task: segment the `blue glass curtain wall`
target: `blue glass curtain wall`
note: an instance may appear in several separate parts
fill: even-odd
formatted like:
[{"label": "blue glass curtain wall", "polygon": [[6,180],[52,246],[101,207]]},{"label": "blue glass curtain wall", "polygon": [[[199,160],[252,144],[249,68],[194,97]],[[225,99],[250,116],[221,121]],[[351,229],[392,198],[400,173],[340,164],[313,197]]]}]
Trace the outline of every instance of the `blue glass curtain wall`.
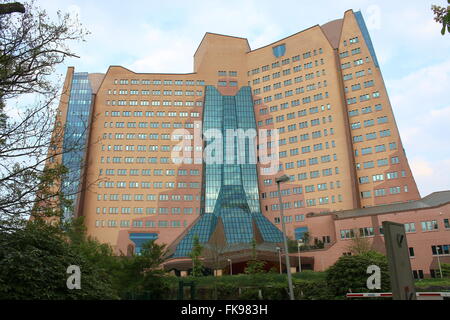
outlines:
[{"label": "blue glass curtain wall", "polygon": [[85,148],[88,131],[92,95],[92,91],[88,77],[88,73],[75,73],[73,77],[67,113],[66,122],[64,130],[63,153],[62,159],[63,165],[69,170],[65,177],[64,176],[62,189],[63,193],[67,199],[72,200],[72,208],[64,208],[63,220],[67,221],[71,219],[73,215],[73,206],[76,202],[78,195],[79,186],[81,178],[81,173],[85,158]]},{"label": "blue glass curtain wall", "polygon": [[[253,227],[254,221],[264,241],[277,243],[283,241],[281,231],[276,227],[260,212],[258,182],[255,156],[251,148],[255,148],[256,143],[250,138],[246,138],[244,143],[239,144],[236,136],[227,136],[227,130],[252,133],[256,133],[256,126],[251,91],[251,87],[242,87],[235,96],[222,96],[215,87],[206,86],[203,120],[203,133],[212,129],[222,133],[223,163],[205,163],[203,191],[204,197],[204,212],[196,224],[192,226],[184,238],[180,241],[175,250],[174,257],[186,257],[192,251],[193,239],[196,234],[202,244],[208,242],[217,225],[218,218],[222,220],[224,228],[226,244],[230,245],[243,243],[248,244],[256,237]],[[205,150],[217,141],[211,139],[205,143]],[[245,163],[237,162],[240,155],[245,157]]]},{"label": "blue glass curtain wall", "polygon": [[358,11],[354,13],[360,29],[367,45],[375,66],[379,68],[379,64],[378,61],[372,41],[368,30],[364,19],[362,15],[361,11]]}]

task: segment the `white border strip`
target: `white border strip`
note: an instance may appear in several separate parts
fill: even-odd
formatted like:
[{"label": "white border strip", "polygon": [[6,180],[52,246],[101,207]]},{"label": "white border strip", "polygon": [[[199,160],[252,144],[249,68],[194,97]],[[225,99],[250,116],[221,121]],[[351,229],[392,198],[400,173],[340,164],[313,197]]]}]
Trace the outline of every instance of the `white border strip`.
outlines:
[{"label": "white border strip", "polygon": [[[372,297],[392,297],[392,293],[388,292],[389,293],[347,293],[346,296],[347,298],[351,298]],[[431,296],[450,297],[450,292],[417,292],[416,294],[418,297]]]}]

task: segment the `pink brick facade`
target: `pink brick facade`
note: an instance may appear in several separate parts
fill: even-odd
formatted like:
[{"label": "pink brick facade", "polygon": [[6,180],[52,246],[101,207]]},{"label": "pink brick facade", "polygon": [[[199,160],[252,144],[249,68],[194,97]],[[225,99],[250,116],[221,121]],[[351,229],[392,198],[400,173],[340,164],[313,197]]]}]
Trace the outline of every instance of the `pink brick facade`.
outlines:
[{"label": "pink brick facade", "polygon": [[[370,210],[374,211],[380,208],[373,208],[344,211],[338,213],[318,214],[307,215],[303,226],[307,226],[311,239],[320,238],[324,235],[331,235],[331,243],[321,250],[302,252],[301,257],[314,257],[314,271],[324,271],[332,265],[344,254],[350,252],[349,247],[354,243],[352,239],[341,239],[341,231],[353,229],[355,233],[361,228],[373,228],[374,235],[366,237],[370,242],[374,250],[385,253],[384,236],[379,232],[383,221],[390,221],[409,225],[416,230],[407,233],[408,248],[413,248],[414,254],[411,258],[412,270],[427,277],[433,274],[433,270],[438,270],[438,256],[432,252],[432,246],[443,246],[439,256],[441,263],[450,263],[450,255],[448,251],[450,246],[450,191],[435,193],[421,200],[405,204],[387,206],[381,207],[385,212],[371,214]],[[422,223],[425,222],[425,227],[432,226],[433,230],[423,230]],[[436,230],[433,221],[438,225]],[[440,198],[438,202],[435,198],[436,196]],[[412,209],[402,208],[408,206]]]}]

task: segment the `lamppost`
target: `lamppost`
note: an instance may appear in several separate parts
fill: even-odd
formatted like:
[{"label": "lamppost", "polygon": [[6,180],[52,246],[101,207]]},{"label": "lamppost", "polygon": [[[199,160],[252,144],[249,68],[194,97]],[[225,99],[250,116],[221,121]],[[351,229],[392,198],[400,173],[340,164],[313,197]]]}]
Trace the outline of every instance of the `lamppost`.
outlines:
[{"label": "lamppost", "polygon": [[279,270],[280,274],[282,274],[282,270],[281,257],[281,249],[280,247],[276,247],[277,252],[278,250],[279,262]]},{"label": "lamppost", "polygon": [[437,259],[440,273],[440,277],[443,278],[443,276],[441,266],[439,252],[439,246],[436,246],[437,252]]},{"label": "lamppost", "polygon": [[282,228],[283,233],[284,245],[286,264],[287,271],[288,277],[288,281],[290,297],[290,300],[294,300],[294,296],[293,289],[291,272],[290,267],[289,254],[286,235],[286,230],[283,211],[283,207],[280,186],[280,184],[284,182],[290,181],[290,177],[286,175],[284,175],[276,179],[276,181],[278,188],[279,203]]},{"label": "lamppost", "polygon": [[230,264],[230,275],[232,275],[232,260],[231,259],[227,259],[227,260]]},{"label": "lamppost", "polygon": [[303,244],[303,240],[299,239],[297,242],[298,248],[298,258],[299,268],[299,272],[301,272],[301,264],[300,249]]}]

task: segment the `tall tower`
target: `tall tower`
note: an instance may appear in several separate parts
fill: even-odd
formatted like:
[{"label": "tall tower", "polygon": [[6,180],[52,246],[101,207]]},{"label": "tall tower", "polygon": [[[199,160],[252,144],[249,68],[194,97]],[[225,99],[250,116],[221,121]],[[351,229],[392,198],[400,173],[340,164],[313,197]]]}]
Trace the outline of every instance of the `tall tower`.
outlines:
[{"label": "tall tower", "polygon": [[[280,217],[275,178],[283,174],[290,175],[291,181],[282,185],[283,204],[288,237],[299,239],[308,231],[310,237],[332,243],[337,237],[335,230],[319,228],[308,219],[308,214],[335,211],[417,200],[420,196],[406,158],[373,45],[361,14],[348,10],[343,18],[312,27],[263,47],[252,50],[246,38],[206,33],[194,55],[194,72],[188,74],[136,73],[120,66],[111,66],[105,74],[75,73],[72,67],[68,71],[57,124],[65,127],[65,139],[62,146],[67,152],[57,160],[71,169],[63,189],[75,200],[73,211],[66,211],[65,220],[76,214],[85,216],[88,234],[112,245],[117,252],[139,251],[143,242],[153,239],[168,244],[174,243],[174,255],[180,257],[189,253],[195,233],[206,244],[219,229],[224,244],[248,243],[255,237],[261,242],[276,243],[279,237]],[[227,129],[264,129],[279,136],[278,141],[255,142],[258,151],[270,150],[277,146],[278,173],[269,172],[264,164],[203,164],[201,157],[174,157],[174,152],[206,152],[202,143],[179,146],[179,138],[190,141],[201,127],[223,132]],[[225,152],[231,144],[227,140],[222,148]]]}]

